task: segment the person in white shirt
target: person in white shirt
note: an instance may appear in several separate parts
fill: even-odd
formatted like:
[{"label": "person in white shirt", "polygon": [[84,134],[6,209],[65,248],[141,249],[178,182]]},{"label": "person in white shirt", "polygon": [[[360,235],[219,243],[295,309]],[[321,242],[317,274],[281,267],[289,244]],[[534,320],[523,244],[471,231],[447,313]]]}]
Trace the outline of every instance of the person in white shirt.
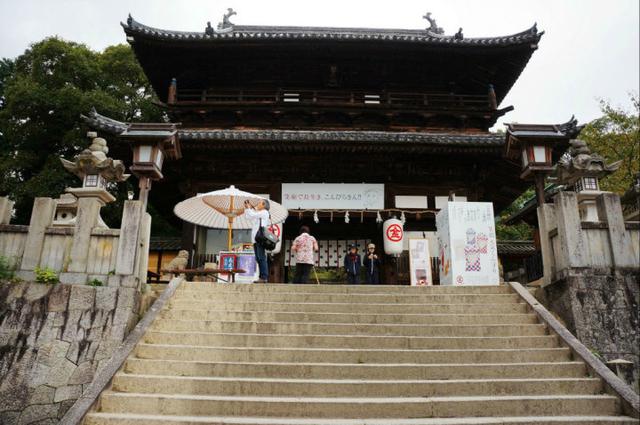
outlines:
[{"label": "person in white shirt", "polygon": [[260,227],[266,227],[270,224],[269,205],[269,201],[262,198],[255,207],[247,200],[244,204],[245,209],[244,214],[252,221],[251,236],[251,240],[254,247],[254,251],[259,270],[259,279],[253,283],[267,283],[269,275],[268,263],[266,251],[264,247],[256,243],[255,238]]}]

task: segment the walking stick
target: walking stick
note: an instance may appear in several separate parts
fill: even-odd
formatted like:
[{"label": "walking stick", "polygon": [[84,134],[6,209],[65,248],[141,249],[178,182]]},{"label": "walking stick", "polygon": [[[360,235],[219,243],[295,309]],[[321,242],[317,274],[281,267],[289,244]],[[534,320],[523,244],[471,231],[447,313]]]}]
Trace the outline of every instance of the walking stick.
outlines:
[{"label": "walking stick", "polygon": [[312,267],[316,281],[316,283],[319,285],[320,284],[319,279],[316,272],[315,265],[312,265]]}]

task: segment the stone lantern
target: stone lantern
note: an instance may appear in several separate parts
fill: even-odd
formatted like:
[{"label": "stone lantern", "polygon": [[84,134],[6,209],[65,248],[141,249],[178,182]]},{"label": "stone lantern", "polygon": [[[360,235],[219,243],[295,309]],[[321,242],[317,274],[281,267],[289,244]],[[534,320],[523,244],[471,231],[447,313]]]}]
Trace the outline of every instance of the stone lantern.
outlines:
[{"label": "stone lantern", "polygon": [[596,196],[604,192],[600,190],[599,179],[616,171],[620,166],[622,161],[618,161],[610,164],[606,164],[605,159],[601,156],[591,152],[585,141],[575,139],[570,142],[570,146],[566,153],[561,157],[554,169],[552,176],[558,184],[562,184],[567,186],[578,194],[578,202],[582,221],[598,221],[598,215],[595,200]]},{"label": "stone lantern", "polygon": [[[82,200],[87,200],[83,203],[93,203],[97,205],[97,210],[106,204],[112,202],[116,199],[107,189],[108,183],[124,182],[129,176],[125,171],[125,167],[122,161],[107,157],[108,149],[106,140],[98,137],[96,132],[88,132],[87,136],[92,139],[90,147],[84,150],[71,161],[61,158],[62,163],[66,170],[78,176],[82,181],[82,187],[76,188],[67,188],[66,192],[73,195],[78,200],[78,204],[73,203],[68,196],[60,198],[55,218],[61,219],[66,210],[74,207],[78,207]],[[97,226],[107,227],[99,216]],[[60,224],[73,224],[66,220],[59,220]],[[68,214],[73,215],[71,209]]]}]

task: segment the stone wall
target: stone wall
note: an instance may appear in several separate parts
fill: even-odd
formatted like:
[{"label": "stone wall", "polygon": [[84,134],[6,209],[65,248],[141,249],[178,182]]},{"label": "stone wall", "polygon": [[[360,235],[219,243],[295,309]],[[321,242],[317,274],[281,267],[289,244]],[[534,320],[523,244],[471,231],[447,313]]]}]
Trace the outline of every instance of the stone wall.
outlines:
[{"label": "stone wall", "polygon": [[605,362],[620,359],[632,362],[634,366],[625,370],[625,376],[620,376],[637,391],[640,377],[640,336],[638,330],[640,324],[638,314],[640,304],[639,273],[597,274],[591,270],[581,272],[575,271],[563,279],[543,288],[538,298],[564,321],[567,328],[587,347]]},{"label": "stone wall", "polygon": [[617,371],[625,381],[638,391],[640,374],[640,338],[638,313],[640,288],[640,255],[638,222],[625,223],[619,197],[611,193],[604,193],[596,197],[598,221],[586,222],[581,220],[579,212],[579,196],[571,192],[560,192],[555,198],[553,204],[545,204],[537,208],[544,267],[544,284],[536,295],[545,306],[563,321],[568,329],[586,346],[606,362],[621,359],[632,362],[632,368]]},{"label": "stone wall", "polygon": [[136,288],[118,287],[94,287],[83,285],[45,285],[34,283],[0,283],[0,401],[0,424],[56,424],[92,380],[94,376],[137,322],[140,302],[140,293]]}]

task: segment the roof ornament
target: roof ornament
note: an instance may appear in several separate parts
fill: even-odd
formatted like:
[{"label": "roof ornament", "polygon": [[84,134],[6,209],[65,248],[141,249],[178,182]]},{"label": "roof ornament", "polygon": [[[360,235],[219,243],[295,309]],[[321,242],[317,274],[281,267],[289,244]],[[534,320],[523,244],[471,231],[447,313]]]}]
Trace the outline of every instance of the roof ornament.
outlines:
[{"label": "roof ornament", "polygon": [[458,32],[454,35],[454,39],[457,40],[464,40],[463,29],[464,28],[460,27]]},{"label": "roof ornament", "polygon": [[223,16],[222,22],[218,22],[217,28],[213,28],[209,20],[205,29],[205,35],[209,36],[213,36],[215,34],[222,34],[232,32],[235,24],[230,21],[230,18],[234,15],[238,14],[232,8],[228,8],[226,13]]},{"label": "roof ornament", "polygon": [[444,33],[444,29],[440,27],[438,27],[435,19],[431,17],[431,12],[427,12],[423,17],[423,19],[425,19],[429,22],[430,26],[430,27],[426,28],[426,31],[433,34],[438,35],[443,35]]}]

